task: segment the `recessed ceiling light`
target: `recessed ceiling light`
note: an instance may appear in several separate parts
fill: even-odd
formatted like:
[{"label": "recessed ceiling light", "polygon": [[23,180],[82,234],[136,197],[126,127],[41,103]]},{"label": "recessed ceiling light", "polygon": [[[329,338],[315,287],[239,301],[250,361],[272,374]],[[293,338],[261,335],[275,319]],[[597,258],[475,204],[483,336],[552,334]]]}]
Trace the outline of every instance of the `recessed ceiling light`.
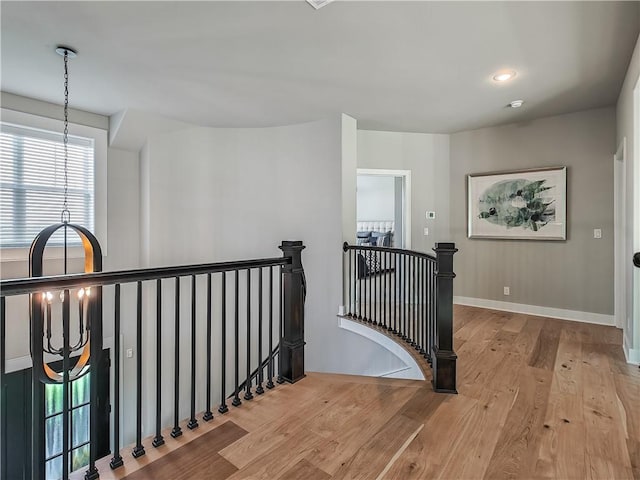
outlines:
[{"label": "recessed ceiling light", "polygon": [[512,70],[501,70],[503,71],[496,72],[493,76],[493,80],[500,83],[505,82],[512,79],[516,76],[516,72]]},{"label": "recessed ceiling light", "polygon": [[524,101],[522,100],[515,100],[511,102],[510,102],[508,106],[511,108],[520,108],[524,103]]}]

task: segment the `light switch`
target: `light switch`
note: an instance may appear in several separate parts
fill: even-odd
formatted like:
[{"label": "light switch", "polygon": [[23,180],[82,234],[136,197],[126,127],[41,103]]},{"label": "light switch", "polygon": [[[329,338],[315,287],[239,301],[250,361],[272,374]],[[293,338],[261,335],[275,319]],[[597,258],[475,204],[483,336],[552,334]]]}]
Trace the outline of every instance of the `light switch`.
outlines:
[{"label": "light switch", "polygon": [[429,219],[435,219],[436,217],[436,213],[433,211],[427,211],[426,214],[426,218]]},{"label": "light switch", "polygon": [[593,238],[597,239],[601,239],[602,237],[602,230],[598,228],[593,230]]},{"label": "light switch", "polygon": [[424,229],[424,236],[428,236],[429,234],[429,229],[430,228],[426,227]]}]

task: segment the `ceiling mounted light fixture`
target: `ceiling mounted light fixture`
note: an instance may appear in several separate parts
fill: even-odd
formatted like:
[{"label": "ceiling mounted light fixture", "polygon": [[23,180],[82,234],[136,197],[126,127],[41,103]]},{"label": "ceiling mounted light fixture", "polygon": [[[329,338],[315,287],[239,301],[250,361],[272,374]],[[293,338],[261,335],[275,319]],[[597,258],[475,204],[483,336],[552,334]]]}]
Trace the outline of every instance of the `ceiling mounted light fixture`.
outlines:
[{"label": "ceiling mounted light fixture", "polygon": [[[32,388],[35,405],[44,405],[45,398],[44,384],[58,384],[62,386],[62,439],[69,439],[71,422],[67,420],[71,407],[70,382],[86,374],[97,367],[102,351],[102,286],[84,285],[72,296],[70,288],[66,287],[59,293],[60,303],[55,300],[58,296],[49,291],[30,294],[30,301],[32,376]],[[29,272],[31,277],[42,277],[44,273],[44,253],[48,242],[57,231],[62,230],[63,236],[64,274],[68,274],[68,234],[76,234],[82,242],[85,255],[85,273],[102,271],[102,257],[101,248],[95,236],[85,227],[71,223],[69,205],[70,174],[68,165],[69,117],[69,83],[68,60],[77,56],[70,47],[58,46],[55,51],[64,58],[64,128],[62,136],[63,174],[63,199],[60,222],[49,226],[40,231],[31,244],[29,255]],[[90,376],[90,394],[92,399],[90,409],[91,425],[97,425],[97,409],[94,402],[97,397],[97,375]],[[84,478],[88,480],[96,480],[99,476],[95,464],[98,454],[91,446],[89,468]],[[68,473],[72,470],[68,456],[63,454],[62,463],[63,478],[68,478]],[[77,305],[77,329],[72,327],[71,302]],[[62,357],[62,367],[52,364],[49,355]],[[71,341],[71,331],[75,332],[78,339]],[[59,328],[51,328],[55,321],[61,324]],[[57,333],[52,341],[52,332],[62,332],[61,338]],[[70,448],[70,444],[63,447],[65,452]],[[61,313],[55,314],[53,307]]]},{"label": "ceiling mounted light fixture", "polygon": [[334,0],[306,0],[308,4],[310,4],[313,8],[317,10],[325,6],[333,1]]},{"label": "ceiling mounted light fixture", "polygon": [[495,73],[492,78],[496,82],[500,83],[508,81],[512,79],[516,76],[516,72],[513,70],[502,70],[500,71]]},{"label": "ceiling mounted light fixture", "polygon": [[515,101],[510,102],[508,106],[508,107],[513,108],[521,108],[524,103],[524,101],[522,100],[513,100]]}]

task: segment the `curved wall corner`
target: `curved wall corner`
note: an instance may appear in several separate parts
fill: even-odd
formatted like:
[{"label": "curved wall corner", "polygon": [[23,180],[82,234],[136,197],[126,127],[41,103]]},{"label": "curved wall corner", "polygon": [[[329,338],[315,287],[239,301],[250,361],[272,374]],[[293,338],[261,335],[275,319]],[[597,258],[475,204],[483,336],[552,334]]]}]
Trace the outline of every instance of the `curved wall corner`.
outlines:
[{"label": "curved wall corner", "polygon": [[412,356],[400,345],[385,335],[373,329],[366,326],[359,322],[353,321],[343,317],[338,317],[338,327],[358,335],[367,339],[375,343],[385,349],[404,364],[404,367],[396,370],[378,375],[383,377],[421,380],[426,380],[420,367]]}]

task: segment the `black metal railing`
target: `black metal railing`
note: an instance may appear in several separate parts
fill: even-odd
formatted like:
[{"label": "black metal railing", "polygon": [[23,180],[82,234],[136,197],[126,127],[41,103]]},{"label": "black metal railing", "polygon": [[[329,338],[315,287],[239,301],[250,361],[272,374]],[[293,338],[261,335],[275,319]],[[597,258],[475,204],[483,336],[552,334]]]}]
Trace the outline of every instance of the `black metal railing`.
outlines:
[{"label": "black metal railing", "polygon": [[[197,429],[200,421],[211,421],[216,410],[222,415],[229,410],[227,403],[230,392],[233,406],[241,406],[240,393],[247,402],[275,386],[274,380],[292,383],[304,377],[304,300],[306,288],[301,260],[302,242],[282,242],[283,257],[195,265],[8,280],[0,282],[0,428],[0,456],[3,479],[9,469],[7,425],[6,350],[6,319],[8,315],[30,318],[27,312],[7,312],[7,297],[40,295],[46,291],[62,291],[67,302],[72,289],[91,288],[91,295],[104,298],[104,319],[113,318],[112,411],[113,429],[110,466],[115,469],[123,465],[121,444],[133,443],[132,456],[145,456],[145,437],[153,437],[149,444],[156,448],[168,441],[162,435],[163,428],[171,428],[170,437],[180,437],[186,416],[186,428]],[[24,468],[35,479],[45,479],[43,440],[32,436],[45,434],[41,424],[32,432],[30,465]],[[90,458],[86,478],[97,478],[97,432],[92,420],[90,439]],[[121,400],[122,387],[121,376],[135,377],[135,390],[129,402]],[[122,368],[123,340],[128,346],[135,345],[135,368]],[[44,423],[44,399],[33,399],[33,425]],[[124,412],[130,418],[135,418],[135,433],[128,439],[122,431]],[[101,352],[95,357],[92,353],[88,369],[95,374]],[[135,338],[124,338],[123,330],[130,330],[134,324]],[[68,457],[72,442],[63,444],[62,455]],[[98,409],[92,390],[91,415]],[[68,376],[63,375],[63,389],[69,389]],[[153,423],[143,430],[143,423],[151,417]],[[189,390],[182,389],[185,378],[189,378]],[[216,408],[212,405],[217,394],[221,402]],[[69,471],[61,474],[67,479]],[[125,301],[125,290],[130,294]],[[67,314],[66,325],[71,323]]]},{"label": "black metal railing", "polygon": [[351,245],[344,243],[344,267],[348,284],[345,289],[346,316],[387,330],[406,342],[429,361],[432,366],[434,379],[433,383],[435,391],[456,392],[456,358],[453,348],[453,256],[457,250],[453,243],[438,243],[434,249],[435,255],[403,249],[363,245]]}]

